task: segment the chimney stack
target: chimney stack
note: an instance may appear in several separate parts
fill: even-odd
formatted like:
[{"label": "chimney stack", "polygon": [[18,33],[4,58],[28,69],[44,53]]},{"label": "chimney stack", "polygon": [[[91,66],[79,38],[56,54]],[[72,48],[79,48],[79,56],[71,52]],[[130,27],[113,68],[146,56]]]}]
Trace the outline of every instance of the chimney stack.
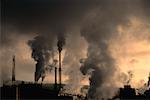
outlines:
[{"label": "chimney stack", "polygon": [[55,89],[57,89],[57,67],[55,65]]},{"label": "chimney stack", "polygon": [[149,72],[148,83],[147,85],[150,86],[150,74]]},{"label": "chimney stack", "polygon": [[53,88],[57,89],[57,66],[56,65],[58,61],[56,60],[54,60],[55,70],[55,87]]},{"label": "chimney stack", "polygon": [[62,41],[58,41],[57,46],[58,46],[59,56],[59,88],[61,88],[61,83],[62,85],[61,80],[61,53],[63,44]]},{"label": "chimney stack", "polygon": [[15,81],[15,54],[13,57],[13,61],[12,72],[12,81]]},{"label": "chimney stack", "polygon": [[59,83],[61,89],[61,52],[59,52]]}]

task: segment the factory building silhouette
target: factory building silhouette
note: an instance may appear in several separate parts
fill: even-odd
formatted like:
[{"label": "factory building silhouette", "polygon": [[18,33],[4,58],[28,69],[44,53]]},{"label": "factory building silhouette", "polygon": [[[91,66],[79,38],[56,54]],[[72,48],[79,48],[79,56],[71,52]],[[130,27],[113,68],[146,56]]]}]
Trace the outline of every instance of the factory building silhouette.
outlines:
[{"label": "factory building silhouette", "polygon": [[[4,84],[2,88],[1,86],[1,99],[18,99],[16,100],[23,99],[41,99],[60,100],[71,100],[74,98],[70,95],[59,95],[60,90],[61,90],[64,85],[61,81],[61,57],[62,45],[61,41],[58,41],[57,46],[58,46],[59,56],[59,71],[55,65],[55,68],[55,83],[53,84],[40,84],[36,82],[38,81],[41,77],[43,82],[44,78],[40,73],[39,75],[37,65],[36,63],[35,79],[35,83],[29,82],[20,81],[16,81],[15,76],[15,56],[13,56],[13,61],[12,59],[13,64],[12,69],[12,81],[11,86],[9,83],[8,85]],[[59,72],[59,84],[57,84],[57,69]],[[57,61],[57,60],[54,60],[54,62],[56,65]]]},{"label": "factory building silhouette", "polygon": [[[37,83],[40,77],[41,77],[43,82],[44,77],[37,75],[37,70],[35,73],[35,81],[34,83],[32,82],[19,81],[15,79],[15,56],[13,56],[12,62],[12,79],[11,84],[4,84],[2,85],[4,86],[0,87],[1,93],[1,98],[2,100],[9,99],[23,100],[26,99],[40,99],[57,100],[74,100],[75,97],[76,99],[77,100],[85,100],[89,99],[87,97],[88,94],[87,94],[84,96],[80,95],[68,94],[63,94],[63,95],[60,93],[62,88],[66,85],[64,84],[62,84],[62,79],[61,70],[61,57],[62,45],[60,41],[58,41],[57,46],[58,46],[59,60],[59,68],[58,68],[55,66],[54,66],[55,70],[54,68],[55,73],[54,84],[47,84]],[[131,99],[138,100],[136,99],[146,100],[150,99],[150,88],[147,89],[144,93],[145,94],[136,94],[136,89],[131,87],[131,85],[127,84],[128,85],[124,85],[124,87],[119,89],[118,94],[108,100],[118,100],[116,99],[125,100],[133,100]],[[89,86],[83,86],[83,88],[81,88],[81,92],[85,91],[86,89],[88,92]],[[147,87],[150,87],[150,77],[149,75],[148,80]],[[56,65],[57,61],[58,60],[54,60],[54,65],[55,65]],[[57,76],[58,76],[59,82],[59,84],[57,80]],[[57,72],[58,70],[58,74]]]}]

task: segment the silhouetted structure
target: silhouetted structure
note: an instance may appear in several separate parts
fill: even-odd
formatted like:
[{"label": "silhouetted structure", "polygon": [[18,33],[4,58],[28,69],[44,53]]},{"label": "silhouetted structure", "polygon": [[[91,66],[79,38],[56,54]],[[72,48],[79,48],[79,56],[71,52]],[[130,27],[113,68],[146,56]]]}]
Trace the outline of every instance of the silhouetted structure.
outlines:
[{"label": "silhouetted structure", "polygon": [[57,67],[55,67],[55,88],[57,88]]},{"label": "silhouetted structure", "polygon": [[132,89],[130,85],[125,85],[124,88],[120,88],[120,99],[134,99],[136,95],[135,89],[133,87]]},{"label": "silhouetted structure", "polygon": [[12,71],[12,81],[15,81],[15,56],[13,56],[13,60]]},{"label": "silhouetted structure", "polygon": [[59,56],[59,87],[61,90],[61,53],[63,45],[63,43],[60,39],[57,44],[58,48]]},{"label": "silhouetted structure", "polygon": [[147,85],[150,86],[150,75],[149,73],[148,81]]},{"label": "silhouetted structure", "polygon": [[120,100],[134,100],[132,99],[137,100],[149,100],[150,98],[150,89],[147,90],[143,93],[145,94],[140,94],[136,95],[135,89],[133,87],[132,89],[130,85],[125,85],[124,88],[120,88],[119,96]]},{"label": "silhouetted structure", "polygon": [[57,100],[71,100],[74,98],[71,96],[66,96],[68,95],[62,96],[58,96],[59,92],[59,91],[58,87],[57,89],[54,89],[54,84],[49,84],[46,86],[45,84],[45,86],[41,84],[34,84],[30,83],[26,84],[23,82],[21,84],[17,85],[4,85],[4,86],[0,88],[1,90],[1,99],[19,99],[17,100],[24,99],[42,99]]}]

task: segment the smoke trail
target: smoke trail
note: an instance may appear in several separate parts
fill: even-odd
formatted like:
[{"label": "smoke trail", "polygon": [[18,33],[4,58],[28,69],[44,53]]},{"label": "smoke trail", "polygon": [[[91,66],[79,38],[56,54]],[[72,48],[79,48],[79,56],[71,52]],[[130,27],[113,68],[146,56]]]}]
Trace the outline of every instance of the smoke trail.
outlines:
[{"label": "smoke trail", "polygon": [[60,34],[62,35],[58,35],[57,39],[58,38],[57,44],[59,52],[61,52],[63,48],[63,47],[65,44],[65,36],[62,36],[65,34]]},{"label": "smoke trail", "polygon": [[30,40],[28,41],[28,45],[31,47],[32,51],[32,58],[37,62],[36,65],[35,81],[38,81],[39,79],[42,75],[41,75],[44,71],[47,66],[48,68],[50,57],[53,58],[54,55],[52,54],[54,53],[53,50],[53,42],[55,41],[48,42],[50,41],[46,41],[48,40],[47,37],[42,36],[38,36],[33,39],[35,40]]},{"label": "smoke trail", "polygon": [[[127,12],[127,9],[124,9],[124,7],[121,7],[121,9],[117,10],[116,11],[117,7],[115,6],[120,6],[120,3],[122,2],[116,1],[116,4],[110,5],[110,3],[106,2],[104,2],[105,7],[102,4],[101,8],[98,8],[93,11],[92,12],[87,18],[81,29],[81,35],[85,38],[89,45],[88,50],[87,58],[81,67],[81,72],[86,75],[87,74],[90,72],[91,76],[89,79],[90,83],[90,87],[88,93],[88,98],[93,100],[98,99],[104,98],[108,98],[112,97],[114,92],[116,91],[117,85],[116,81],[120,82],[119,81],[119,79],[116,74],[120,74],[120,72],[117,66],[116,65],[115,61],[112,56],[109,46],[111,45],[111,41],[110,43],[111,38],[115,38],[116,35],[118,35],[116,28],[119,24],[125,25],[129,22],[128,20],[129,16]],[[117,13],[121,12],[123,12],[121,11],[125,12],[121,15]],[[109,16],[109,14],[111,14],[113,18],[112,20]]]},{"label": "smoke trail", "polygon": [[48,33],[50,34],[40,35],[36,36],[33,40],[29,40],[28,43],[29,47],[30,46],[32,50],[32,58],[37,62],[36,65],[35,81],[38,81],[40,77],[41,77],[43,72],[46,72],[44,71],[46,67],[47,68],[49,64],[49,60],[54,58],[55,55],[53,54],[57,51],[54,50],[54,48],[56,45],[55,43],[57,42],[55,42],[57,39],[58,43],[59,44],[57,44],[60,50],[61,49],[62,51],[64,44],[65,46],[65,35],[63,33],[59,34],[61,33],[56,34],[58,33],[53,34],[55,33],[52,34]]},{"label": "smoke trail", "polygon": [[[93,47],[89,47],[89,52],[88,57],[85,61],[81,68],[81,72],[84,74],[90,73],[87,71],[91,71],[91,76],[89,80],[90,82],[90,88],[88,94],[88,98],[91,99],[95,99],[104,97],[108,97],[113,94],[111,93],[115,90],[114,85],[116,84],[112,83],[106,83],[110,81],[112,81],[111,76],[114,76],[115,75],[115,71],[117,70],[114,64],[114,62],[113,57],[112,59],[107,51],[107,47],[101,48],[97,47],[93,46],[95,47],[91,46]],[[100,45],[104,45],[104,46],[106,45],[102,44]],[[107,91],[107,96],[106,94]],[[113,91],[111,91],[112,89]]]},{"label": "smoke trail", "polygon": [[77,30],[74,32],[77,34],[72,34],[68,35],[66,39],[65,54],[63,62],[62,62],[63,64],[62,69],[63,67],[63,72],[66,76],[70,77],[66,81],[67,84],[63,88],[63,93],[76,94],[80,94],[81,92],[80,90],[82,86],[81,82],[83,81],[83,76],[81,72],[80,71],[80,65],[79,60],[80,58],[84,58],[86,57],[87,45],[87,44],[83,37],[80,36],[80,32]]}]

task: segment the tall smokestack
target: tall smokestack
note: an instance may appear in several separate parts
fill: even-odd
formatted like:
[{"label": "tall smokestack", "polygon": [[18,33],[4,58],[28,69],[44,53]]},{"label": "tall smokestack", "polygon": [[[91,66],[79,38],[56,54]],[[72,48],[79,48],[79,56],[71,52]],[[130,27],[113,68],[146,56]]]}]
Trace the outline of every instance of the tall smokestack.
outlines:
[{"label": "tall smokestack", "polygon": [[56,63],[57,65],[57,60],[54,60],[55,70],[55,87],[53,88],[57,89],[57,68]]},{"label": "tall smokestack", "polygon": [[57,89],[57,67],[55,65],[55,89]]},{"label": "tall smokestack", "polygon": [[12,73],[12,81],[15,81],[15,56],[13,56],[13,60]]},{"label": "tall smokestack", "polygon": [[57,44],[59,53],[59,88],[61,88],[61,53],[63,45],[63,42],[59,40]]},{"label": "tall smokestack", "polygon": [[148,83],[147,85],[150,86],[150,74],[149,72]]},{"label": "tall smokestack", "polygon": [[61,52],[59,52],[59,83],[61,89]]}]

